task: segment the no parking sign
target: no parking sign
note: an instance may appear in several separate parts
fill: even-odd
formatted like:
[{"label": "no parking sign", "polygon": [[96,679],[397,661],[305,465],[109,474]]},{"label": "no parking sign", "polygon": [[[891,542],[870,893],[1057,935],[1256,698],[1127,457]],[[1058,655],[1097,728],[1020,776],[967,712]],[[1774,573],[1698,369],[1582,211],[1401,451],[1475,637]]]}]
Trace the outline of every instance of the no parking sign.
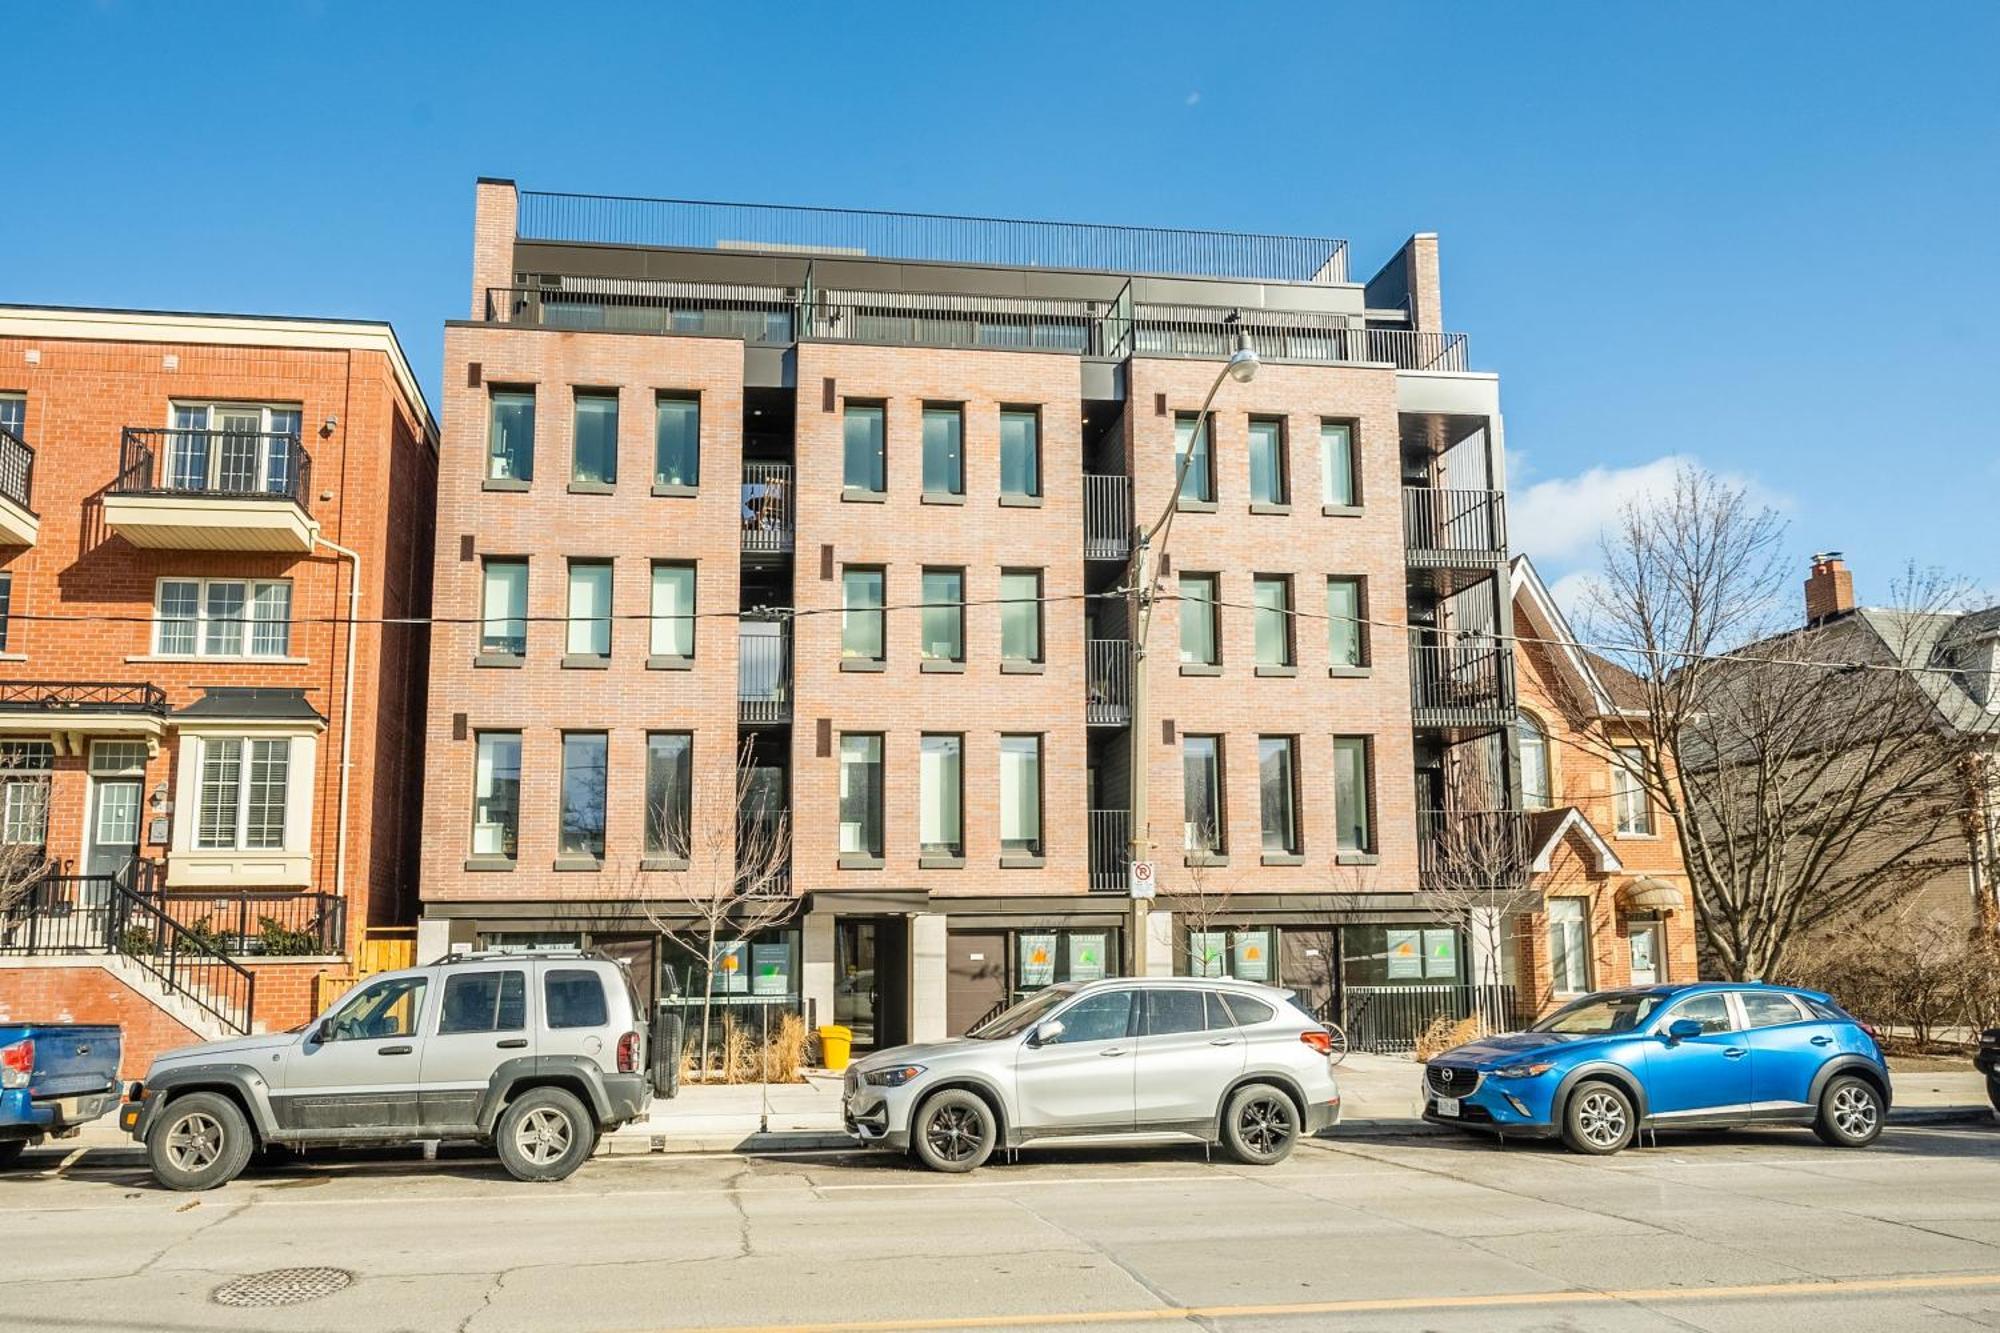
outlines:
[{"label": "no parking sign", "polygon": [[1134,861],[1129,868],[1129,880],[1130,896],[1135,899],[1153,899],[1156,895],[1156,875],[1157,863],[1149,861]]}]

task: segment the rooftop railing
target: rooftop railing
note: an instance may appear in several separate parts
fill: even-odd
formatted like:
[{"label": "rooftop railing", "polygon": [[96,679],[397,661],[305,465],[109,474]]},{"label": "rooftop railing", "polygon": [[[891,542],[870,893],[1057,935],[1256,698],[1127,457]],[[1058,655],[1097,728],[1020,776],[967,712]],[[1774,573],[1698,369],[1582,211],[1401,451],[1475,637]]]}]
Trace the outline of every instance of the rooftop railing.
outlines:
[{"label": "rooftop railing", "polygon": [[163,717],[168,709],[164,688],[150,683],[39,681],[0,681],[0,711],[36,710],[45,712],[112,713],[139,712]]},{"label": "rooftop railing", "polygon": [[0,427],[0,497],[10,501],[32,514],[31,499],[35,452],[25,441],[4,427]]},{"label": "rooftop railing", "polygon": [[523,191],[518,196],[517,235],[522,240],[800,254],[1319,284],[1347,282],[1347,242],[1331,238],[880,211]]}]

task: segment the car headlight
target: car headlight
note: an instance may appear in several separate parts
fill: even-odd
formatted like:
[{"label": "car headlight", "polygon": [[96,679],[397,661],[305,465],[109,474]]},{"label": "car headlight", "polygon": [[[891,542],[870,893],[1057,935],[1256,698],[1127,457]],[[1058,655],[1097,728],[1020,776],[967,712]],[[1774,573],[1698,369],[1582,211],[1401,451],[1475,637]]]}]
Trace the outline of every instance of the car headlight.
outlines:
[{"label": "car headlight", "polygon": [[920,1065],[909,1065],[867,1072],[863,1080],[870,1085],[885,1087],[897,1087],[902,1086],[913,1080],[924,1072],[925,1067]]},{"label": "car headlight", "polygon": [[1537,1077],[1548,1072],[1556,1066],[1550,1062],[1538,1062],[1507,1067],[1492,1071],[1495,1077],[1506,1079],[1524,1079]]}]

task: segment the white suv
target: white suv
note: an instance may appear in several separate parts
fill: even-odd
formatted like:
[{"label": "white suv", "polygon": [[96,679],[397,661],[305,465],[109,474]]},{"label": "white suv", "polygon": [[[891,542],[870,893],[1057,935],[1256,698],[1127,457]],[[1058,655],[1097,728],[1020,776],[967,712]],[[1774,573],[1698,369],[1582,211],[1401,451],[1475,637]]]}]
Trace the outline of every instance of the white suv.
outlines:
[{"label": "white suv", "polygon": [[1327,1031],[1278,989],[1229,981],[1160,978],[1058,984],[1036,993],[964,1037],[940,1043],[900,1047],[866,1056],[847,1071],[844,1089],[845,1124],[865,1143],[910,1152],[934,1170],[964,1173],[984,1163],[997,1145],[1193,1140],[1220,1144],[1246,1164],[1272,1164],[1287,1157],[1298,1139],[1338,1123],[1340,1108]]},{"label": "white suv", "polygon": [[506,1170],[521,1180],[565,1179],[593,1153],[601,1133],[645,1115],[651,1096],[644,1020],[623,965],[595,951],[475,953],[367,978],[314,1022],[292,1032],[205,1043],[160,1054],[120,1110],[120,1126],[146,1146],[155,1178],[172,1189],[219,1187],[242,1171],[254,1151],[315,1145],[371,1145],[447,1139],[492,1142]]}]

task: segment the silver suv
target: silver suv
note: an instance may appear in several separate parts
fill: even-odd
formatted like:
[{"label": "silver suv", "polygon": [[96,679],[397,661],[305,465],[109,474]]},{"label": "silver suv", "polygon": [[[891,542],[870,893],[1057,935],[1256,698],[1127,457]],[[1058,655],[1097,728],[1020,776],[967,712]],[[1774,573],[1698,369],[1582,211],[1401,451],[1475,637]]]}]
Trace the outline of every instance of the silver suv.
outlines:
[{"label": "silver suv", "polygon": [[855,1062],[845,1076],[843,1109],[847,1128],[865,1143],[912,1153],[933,1170],[965,1173],[984,1163],[995,1148],[1032,1144],[1192,1140],[1221,1144],[1245,1164],[1273,1164],[1287,1157],[1298,1139],[1338,1123],[1341,1102],[1332,1071],[1329,1033],[1280,990],[1239,982],[1164,978],[1065,983],[1041,990],[961,1039],[884,1050]]},{"label": "silver suv", "polygon": [[643,1016],[623,965],[597,952],[568,951],[527,954],[476,953],[369,977],[315,1021],[291,1032],[206,1043],[161,1053],[121,1109],[120,1126],[145,1145],[155,1178],[172,1189],[195,1190],[219,1186],[239,1175],[254,1153],[316,1145],[374,1145],[436,1140],[491,1141],[506,1169],[519,1180],[550,1181],[568,1177],[592,1154],[601,1133],[646,1114],[651,1094]]}]

